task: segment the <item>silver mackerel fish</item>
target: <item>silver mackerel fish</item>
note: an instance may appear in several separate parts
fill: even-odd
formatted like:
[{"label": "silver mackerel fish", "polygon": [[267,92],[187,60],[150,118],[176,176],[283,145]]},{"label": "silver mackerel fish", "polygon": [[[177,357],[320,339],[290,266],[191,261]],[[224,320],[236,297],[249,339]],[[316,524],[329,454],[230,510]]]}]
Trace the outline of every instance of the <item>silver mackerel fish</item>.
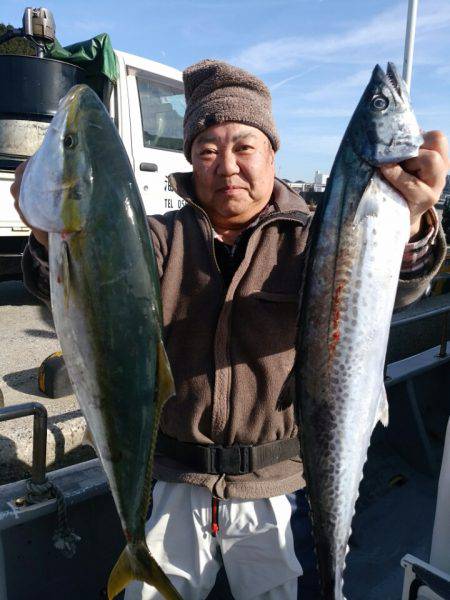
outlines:
[{"label": "silver mackerel fish", "polygon": [[387,405],[383,382],[383,370],[390,326],[403,252],[409,236],[409,210],[404,198],[383,180],[377,170],[377,166],[401,161],[417,155],[422,138],[410,105],[407,89],[390,62],[385,73],[377,66],[348,126],[336,157],[323,199],[313,220],[300,312],[297,362],[295,366],[296,395],[299,413],[301,445],[323,596],[327,600],[341,600],[343,596],[343,573],[354,508],[372,431],[379,419],[387,424]]}]

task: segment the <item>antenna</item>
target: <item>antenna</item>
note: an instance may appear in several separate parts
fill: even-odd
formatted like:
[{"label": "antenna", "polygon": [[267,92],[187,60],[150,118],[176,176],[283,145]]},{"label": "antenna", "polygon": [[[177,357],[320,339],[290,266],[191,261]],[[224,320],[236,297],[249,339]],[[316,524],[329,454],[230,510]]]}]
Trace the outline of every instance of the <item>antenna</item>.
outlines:
[{"label": "antenna", "polygon": [[418,0],[409,0],[408,8],[407,23],[405,39],[404,61],[403,66],[403,78],[408,89],[410,92],[411,83],[413,58],[416,24],[417,16]]}]

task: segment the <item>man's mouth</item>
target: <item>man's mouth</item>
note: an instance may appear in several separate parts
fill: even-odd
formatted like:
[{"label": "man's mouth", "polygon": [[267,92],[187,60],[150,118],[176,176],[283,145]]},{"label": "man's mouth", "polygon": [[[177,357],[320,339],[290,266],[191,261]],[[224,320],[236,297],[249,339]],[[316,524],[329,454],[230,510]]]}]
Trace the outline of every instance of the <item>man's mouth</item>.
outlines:
[{"label": "man's mouth", "polygon": [[241,186],[230,185],[219,187],[217,191],[220,192],[231,193],[235,191],[245,189]]}]

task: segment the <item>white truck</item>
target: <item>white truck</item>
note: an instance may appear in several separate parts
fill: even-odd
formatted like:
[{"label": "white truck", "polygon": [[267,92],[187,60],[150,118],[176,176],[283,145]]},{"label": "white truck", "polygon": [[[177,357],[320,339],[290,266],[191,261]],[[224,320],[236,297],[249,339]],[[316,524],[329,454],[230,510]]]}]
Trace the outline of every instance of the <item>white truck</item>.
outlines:
[{"label": "white truck", "polygon": [[[169,173],[177,171],[189,171],[191,167],[185,158],[182,150],[183,138],[183,120],[185,104],[181,71],[157,62],[123,52],[115,51],[119,69],[119,77],[113,89],[108,105],[108,109],[117,127],[129,156],[147,213],[158,214],[180,208],[184,203],[173,191],[167,179]],[[30,231],[20,221],[9,189],[14,177],[14,168],[18,163],[6,161],[0,169],[0,280],[17,277],[20,272],[20,258]]]}]

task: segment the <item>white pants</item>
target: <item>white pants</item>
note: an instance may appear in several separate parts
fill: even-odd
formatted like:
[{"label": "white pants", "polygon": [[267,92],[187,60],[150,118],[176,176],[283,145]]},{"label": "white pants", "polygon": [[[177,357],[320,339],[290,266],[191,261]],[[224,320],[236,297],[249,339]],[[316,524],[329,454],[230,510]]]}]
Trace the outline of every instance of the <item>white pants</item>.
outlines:
[{"label": "white pants", "polygon": [[[297,579],[303,572],[294,550],[293,537],[290,525],[291,509],[289,501],[285,496],[250,501],[240,500],[220,500],[218,515],[219,531],[216,537],[211,536],[212,511],[211,506],[211,494],[206,488],[185,484],[157,482],[153,494],[154,503],[151,517],[146,526],[146,538],[149,549],[165,573],[185,600],[201,600],[206,598],[214,586],[217,574],[222,565],[224,565],[234,600],[297,600]],[[125,600],[154,600],[163,598],[154,588],[139,582],[134,582],[127,587]]]}]

